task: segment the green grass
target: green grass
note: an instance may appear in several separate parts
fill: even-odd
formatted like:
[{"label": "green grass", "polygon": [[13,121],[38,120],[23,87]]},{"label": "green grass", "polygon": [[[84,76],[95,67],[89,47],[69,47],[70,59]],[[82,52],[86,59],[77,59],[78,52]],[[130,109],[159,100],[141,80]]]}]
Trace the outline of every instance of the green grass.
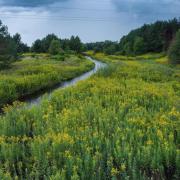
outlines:
[{"label": "green grass", "polygon": [[62,62],[62,57],[58,56],[54,57],[55,56],[51,57],[47,54],[27,54],[23,56],[23,60],[14,63],[11,68],[0,72],[0,108],[7,103],[14,101],[21,97],[34,93],[42,89],[54,86],[56,84],[66,80],[71,79],[91,69],[95,65],[89,61],[84,58],[73,55],[65,55]]},{"label": "green grass", "polygon": [[146,60],[151,61],[153,60],[158,62],[158,59],[160,63],[164,63],[167,62],[167,58],[165,54],[161,53],[150,53],[137,56],[131,56],[115,55],[106,55],[103,53],[95,53],[95,55],[93,51],[89,51],[87,52],[86,53],[86,54],[95,58],[103,61],[107,63],[118,63],[120,61],[127,61],[131,60],[138,61],[136,60],[142,61]]},{"label": "green grass", "polygon": [[[50,100],[44,99],[39,106],[35,106],[30,109],[23,105],[18,104],[14,104],[14,107],[7,107],[5,116],[0,118],[0,179],[50,179],[54,180],[65,179],[88,179],[92,180],[97,179],[131,179],[135,180],[160,179],[178,179],[180,166],[179,133],[180,114],[179,110],[180,90],[180,69],[163,64],[151,63],[142,60],[138,61],[134,60],[119,61],[106,57],[104,61],[109,62],[109,66],[87,80],[77,84],[77,86],[65,89],[54,92]],[[101,58],[106,56],[101,54]]]}]

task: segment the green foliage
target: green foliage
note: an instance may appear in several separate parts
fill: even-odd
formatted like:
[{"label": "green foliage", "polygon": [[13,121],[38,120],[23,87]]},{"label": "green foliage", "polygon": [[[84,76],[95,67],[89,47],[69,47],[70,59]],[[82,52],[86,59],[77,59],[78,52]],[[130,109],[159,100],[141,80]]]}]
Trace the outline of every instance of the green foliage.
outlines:
[{"label": "green foliage", "polygon": [[52,41],[54,40],[58,40],[58,37],[56,35],[52,34],[48,34],[47,36],[42,39],[43,40],[38,39],[34,42],[31,48],[31,51],[37,53],[48,53],[48,51],[50,47]]},{"label": "green foliage", "polygon": [[0,118],[0,177],[4,178],[9,177],[13,179],[17,176],[18,179],[91,179],[178,179],[179,175],[179,123],[180,113],[178,107],[178,102],[180,97],[179,90],[179,78],[177,77],[179,70],[175,68],[145,61],[122,61],[112,59],[112,55],[104,59],[111,64],[110,68],[103,70],[86,81],[80,82],[77,86],[57,91],[53,93],[50,100],[45,99],[40,105],[29,108],[23,105],[16,104],[12,107],[5,108],[6,115]]},{"label": "green foliage", "polygon": [[25,45],[21,40],[21,38],[20,34],[16,33],[13,37],[14,42],[15,42],[17,48],[17,52],[20,53],[24,53],[29,52],[30,49],[29,48],[26,43]]},{"label": "green foliage", "polygon": [[70,43],[70,49],[78,53],[80,53],[82,49],[82,44],[80,39],[77,35],[76,37],[72,36],[69,43]]},{"label": "green foliage", "polygon": [[31,48],[31,51],[36,53],[40,53],[43,52],[42,43],[40,39],[37,39],[33,44]]},{"label": "green foliage", "polygon": [[180,29],[176,34],[175,38],[172,43],[170,47],[168,55],[169,57],[170,63],[175,64],[180,64]]},{"label": "green foliage", "polygon": [[25,44],[21,42],[21,37],[19,33],[15,34],[12,38],[8,32],[8,28],[2,24],[1,20],[0,22],[0,69],[1,69],[9,67],[10,64],[17,59],[18,53],[28,52],[29,51],[29,47]]},{"label": "green foliage", "polygon": [[57,40],[59,40],[57,36],[54,34],[48,34],[44,39],[43,37],[41,44],[42,42],[42,52],[47,52],[51,45],[52,41]]},{"label": "green foliage", "polygon": [[14,40],[11,37],[8,32],[8,31],[7,27],[3,25],[1,21],[0,22],[0,69],[8,67],[15,58],[16,58],[17,54],[17,47]]},{"label": "green foliage", "polygon": [[60,53],[60,41],[58,40],[52,40],[50,45],[49,48],[49,53],[52,55],[56,55]]},{"label": "green foliage", "polygon": [[143,38],[139,37],[136,37],[134,44],[133,49],[135,55],[143,54],[144,52],[144,46],[145,46]]},{"label": "green foliage", "polygon": [[116,51],[116,47],[114,45],[110,45],[110,46],[104,49],[104,53],[110,55],[115,53]]},{"label": "green foliage", "polygon": [[104,52],[106,54],[113,54],[119,50],[119,46],[117,42],[107,41],[103,41],[105,42],[88,43],[85,44],[86,48],[86,50],[92,50],[96,53],[100,52]]},{"label": "green foliage", "polygon": [[0,71],[0,107],[6,104],[14,101],[21,97],[37,92],[40,90],[51,87],[57,84],[66,80],[71,79],[76,76],[80,75],[80,74],[89,70],[93,67],[94,64],[83,58],[79,58],[73,55],[59,55],[55,57],[54,56],[50,57],[46,55],[42,54],[43,55],[37,54],[34,60],[30,54],[23,56],[24,60],[19,61],[13,64],[11,69],[3,70],[5,71]]},{"label": "green foliage", "polygon": [[123,49],[126,55],[132,55],[133,53],[132,47],[131,46],[129,42],[128,42],[124,45],[124,49]]},{"label": "green foliage", "polygon": [[31,48],[32,53],[33,52],[40,53],[47,53],[53,40],[59,41],[60,43],[60,48],[64,51],[70,51],[68,50],[75,51],[77,53],[83,52],[81,51],[84,50],[85,47],[83,45],[79,37],[77,35],[76,37],[72,36],[71,39],[59,39],[56,35],[52,34],[47,35],[45,38],[44,38],[41,40],[39,39],[34,42]]},{"label": "green foliage", "polygon": [[[126,54],[127,55],[136,54],[152,52],[160,52],[167,51],[168,48],[174,36],[180,27],[180,21],[176,19],[172,19],[174,20],[166,21],[158,21],[152,24],[146,24],[139,28],[132,31],[126,36],[123,37],[120,41],[120,50]],[[130,51],[128,50],[126,49],[130,49]],[[142,47],[142,49],[139,48]],[[137,50],[136,48],[137,45]]]},{"label": "green foliage", "polygon": [[167,52],[167,51],[172,40],[176,33],[180,27],[180,21],[176,19],[173,19],[169,21],[158,21],[152,24],[146,24],[139,28],[131,31],[128,35],[122,37],[119,43],[117,42],[106,41],[102,42],[90,43],[85,44],[87,50],[91,50],[97,53],[99,52],[107,54],[118,54],[131,56],[132,55],[138,55],[146,53],[153,53]]}]

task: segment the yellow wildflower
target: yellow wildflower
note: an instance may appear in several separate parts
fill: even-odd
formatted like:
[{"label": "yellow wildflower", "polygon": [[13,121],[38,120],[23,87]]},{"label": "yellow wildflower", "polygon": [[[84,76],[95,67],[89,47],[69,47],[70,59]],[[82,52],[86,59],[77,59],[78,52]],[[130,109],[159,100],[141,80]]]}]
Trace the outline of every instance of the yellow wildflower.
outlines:
[{"label": "yellow wildflower", "polygon": [[121,164],[120,168],[121,172],[124,172],[126,170],[126,166],[123,162],[123,164]]},{"label": "yellow wildflower", "polygon": [[149,140],[145,143],[148,145],[152,145],[154,143],[150,140]]},{"label": "yellow wildflower", "polygon": [[111,175],[113,176],[117,176],[119,173],[118,169],[113,167],[111,170]]},{"label": "yellow wildflower", "polygon": [[161,130],[157,130],[157,136],[161,139],[163,139],[163,134]]}]

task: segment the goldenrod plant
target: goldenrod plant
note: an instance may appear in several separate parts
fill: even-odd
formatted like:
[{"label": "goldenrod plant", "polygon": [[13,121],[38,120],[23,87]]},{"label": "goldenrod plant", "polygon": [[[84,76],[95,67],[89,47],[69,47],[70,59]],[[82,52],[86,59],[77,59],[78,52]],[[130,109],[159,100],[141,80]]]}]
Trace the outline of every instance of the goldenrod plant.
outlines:
[{"label": "goldenrod plant", "polygon": [[101,55],[110,66],[100,71],[89,79],[81,82],[76,86],[54,92],[50,100],[44,99],[39,106],[36,105],[30,108],[18,103],[4,109],[6,114],[0,118],[0,179],[99,179],[178,179],[179,175],[180,162],[179,139],[179,122],[180,118],[179,105],[180,96],[179,77],[179,69],[165,64],[160,64],[153,60],[127,60],[115,60],[109,56]]}]

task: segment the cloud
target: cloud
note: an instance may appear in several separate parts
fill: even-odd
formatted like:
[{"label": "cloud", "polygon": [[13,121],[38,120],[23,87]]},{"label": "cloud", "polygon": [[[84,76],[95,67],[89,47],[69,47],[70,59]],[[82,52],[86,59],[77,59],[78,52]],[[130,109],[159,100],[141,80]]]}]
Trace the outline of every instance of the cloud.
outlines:
[{"label": "cloud", "polygon": [[[63,38],[67,38],[73,35],[79,35],[84,42],[110,40],[119,40],[122,36],[126,34],[131,30],[141,26],[145,23],[152,23],[158,20],[167,20],[180,16],[180,0],[98,0],[27,0],[0,0],[0,18],[4,24],[8,26],[10,34],[20,33],[24,42],[28,43],[30,45],[36,38],[41,38],[50,33],[54,33]],[[106,21],[94,21],[97,19],[101,19]]]},{"label": "cloud", "polygon": [[35,0],[0,0],[0,5],[8,6],[25,7],[36,7],[49,5],[53,3],[60,2],[64,2],[69,0],[58,0],[60,1],[54,0],[37,0],[39,1]]},{"label": "cloud", "polygon": [[148,15],[152,16],[156,15],[160,16],[169,15],[180,16],[180,11],[179,13],[180,5],[180,1],[178,0],[147,0],[112,0],[113,3],[117,10],[117,11],[122,12],[134,13],[135,14],[140,16],[144,16]]}]

